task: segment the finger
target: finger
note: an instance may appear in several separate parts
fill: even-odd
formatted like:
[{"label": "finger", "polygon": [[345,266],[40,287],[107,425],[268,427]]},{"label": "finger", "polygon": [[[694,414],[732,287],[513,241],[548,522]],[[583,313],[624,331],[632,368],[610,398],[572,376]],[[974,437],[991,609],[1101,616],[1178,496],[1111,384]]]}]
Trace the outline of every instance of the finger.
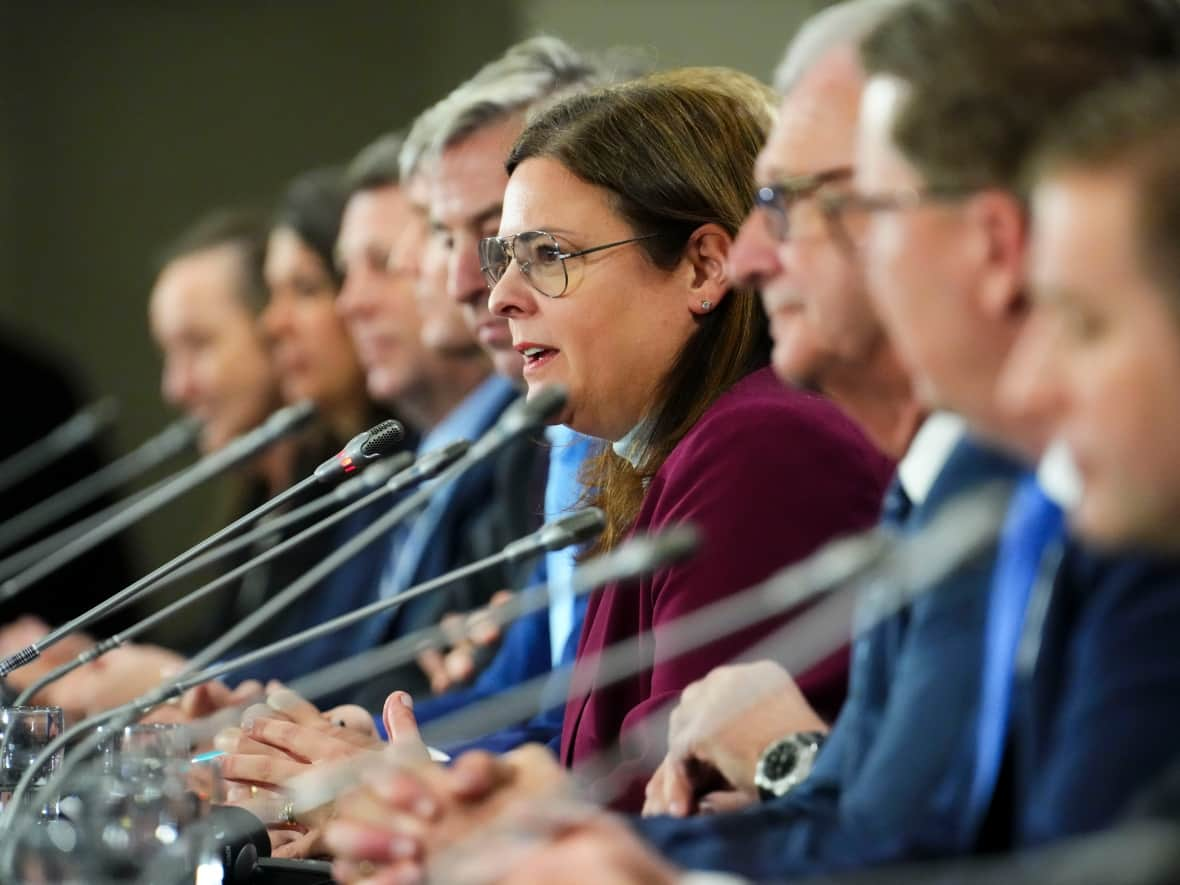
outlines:
[{"label": "finger", "polygon": [[713,791],[702,797],[698,804],[698,809],[701,814],[725,814],[734,812],[748,807],[758,801],[755,796],[740,790]]},{"label": "finger", "polygon": [[466,636],[466,615],[457,613],[449,613],[442,618],[438,625],[446,639],[448,645],[453,646],[463,641]]},{"label": "finger", "polygon": [[451,794],[456,798],[466,801],[479,801],[512,780],[513,770],[502,758],[483,751],[472,751],[462,755],[451,766],[448,784]]},{"label": "finger", "polygon": [[272,857],[295,859],[308,859],[324,853],[322,845],[323,834],[319,828],[312,828],[308,832],[277,846],[273,845],[274,840],[272,839]]},{"label": "finger", "polygon": [[356,862],[336,860],[332,866],[332,881],[347,885],[416,885],[424,880],[422,867],[417,863],[411,863],[391,865],[377,865],[369,861]]},{"label": "finger", "polygon": [[258,680],[250,679],[238,684],[229,695],[228,705],[249,704],[265,696],[264,688]]},{"label": "finger", "polygon": [[464,643],[447,654],[444,660],[446,674],[450,683],[459,683],[468,680],[474,672],[474,646],[469,643]]},{"label": "finger", "polygon": [[285,715],[276,710],[264,703],[253,703],[248,706],[241,712],[239,723],[244,729],[251,722],[261,719],[281,719],[289,721]]},{"label": "finger", "polygon": [[665,771],[668,761],[666,757],[657,768],[645,787],[645,797],[641,813],[643,817],[657,816],[665,813],[663,802],[663,782],[666,776]]},{"label": "finger", "polygon": [[290,758],[288,754],[279,749],[255,740],[243,734],[240,728],[233,727],[221,730],[214,738],[213,746],[227,754],[252,755],[272,756],[282,758]]},{"label": "finger", "polygon": [[219,710],[224,705],[223,698],[229,696],[228,688],[221,683],[205,683],[196,686],[183,694],[180,700],[180,706],[183,713],[188,717],[192,719],[203,717]]},{"label": "finger", "polygon": [[324,832],[324,844],[332,855],[347,860],[368,861],[372,863],[393,863],[419,859],[422,855],[422,848],[418,840],[397,834],[393,834],[387,829],[349,820],[337,820],[328,824]]},{"label": "finger", "polygon": [[421,774],[409,771],[398,771],[389,776],[378,778],[371,785],[372,794],[384,805],[383,812],[388,816],[390,810],[407,814],[426,822],[434,821],[440,817],[442,806],[432,787],[426,783]]},{"label": "finger", "polygon": [[669,758],[663,782],[662,802],[664,813],[677,817],[685,817],[690,813],[694,792],[694,788],[683,760],[676,758]]},{"label": "finger", "polygon": [[390,741],[405,745],[421,744],[422,742],[416,719],[413,713],[413,700],[407,692],[395,691],[387,697],[383,710],[383,718]]},{"label": "finger", "polygon": [[297,723],[318,727],[322,727],[324,723],[321,713],[316,706],[289,689],[281,688],[267,694],[266,701],[267,706]]},{"label": "finger", "polygon": [[307,770],[306,765],[287,759],[271,756],[228,754],[220,758],[223,776],[226,780],[272,788],[280,789],[284,783]]},{"label": "finger", "polygon": [[490,615],[490,609],[486,608],[475,612],[469,616],[467,624],[467,635],[474,644],[482,646],[489,645],[498,640],[500,636],[500,624]]},{"label": "finger", "polygon": [[417,657],[418,664],[428,678],[432,692],[438,694],[446,691],[450,684],[450,680],[447,673],[444,656],[438,649],[431,648],[423,651]]},{"label": "finger", "polygon": [[317,718],[317,726],[311,727],[281,719],[259,718],[243,722],[242,731],[243,736],[278,749],[298,761],[306,763],[314,761],[318,762],[355,756],[361,749],[326,729],[328,727]]}]

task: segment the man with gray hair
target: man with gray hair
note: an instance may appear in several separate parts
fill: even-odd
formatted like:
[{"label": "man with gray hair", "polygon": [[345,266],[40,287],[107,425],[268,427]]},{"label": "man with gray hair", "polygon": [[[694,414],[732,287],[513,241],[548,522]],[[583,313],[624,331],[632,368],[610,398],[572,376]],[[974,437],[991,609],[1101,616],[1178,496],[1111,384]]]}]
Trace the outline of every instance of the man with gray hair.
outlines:
[{"label": "man with gray hair", "polygon": [[[478,240],[498,233],[502,198],[509,179],[503,163],[529,112],[562,96],[607,81],[603,68],[555,37],[540,36],[516,44],[417,118],[400,153],[403,178],[425,181],[432,239],[427,251],[425,275],[433,282],[424,298],[446,297],[447,307],[461,310],[469,328],[491,359],[498,374],[519,387],[523,385],[523,358],[513,347],[506,319],[493,317],[488,309],[488,286],[478,262]],[[427,721],[472,700],[502,690],[573,658],[584,605],[576,605],[571,594],[561,592],[572,572],[574,551],[564,550],[548,554],[537,580],[548,581],[552,600],[549,610],[515,624],[507,633],[496,657],[471,688],[414,706],[419,721]],[[581,496],[576,474],[592,443],[564,426],[547,430],[550,456],[544,503],[547,519],[573,508]],[[562,697],[554,696],[552,708],[525,725],[475,742],[480,747],[507,750],[526,741],[548,742],[560,735]],[[461,644],[444,658],[425,654],[420,660],[436,687],[446,687],[453,674],[470,673],[474,652],[470,644]]]}]

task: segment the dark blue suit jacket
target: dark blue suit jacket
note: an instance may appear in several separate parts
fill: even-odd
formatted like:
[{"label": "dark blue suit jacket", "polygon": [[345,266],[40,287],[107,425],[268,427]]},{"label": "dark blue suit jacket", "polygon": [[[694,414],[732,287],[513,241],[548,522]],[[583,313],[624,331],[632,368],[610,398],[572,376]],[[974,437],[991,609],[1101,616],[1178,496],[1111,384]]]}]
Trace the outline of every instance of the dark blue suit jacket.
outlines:
[{"label": "dark blue suit jacket", "polygon": [[[995,553],[993,546],[901,612],[891,616],[854,641],[849,697],[809,778],[788,796],[735,814],[682,820],[663,818],[635,821],[638,831],[672,861],[688,868],[731,871],[756,878],[796,875],[944,852],[948,846],[966,846],[972,837],[965,812],[975,749],[983,628]],[[1018,463],[965,439],[955,448],[923,504],[912,511],[901,530],[917,533],[956,495],[994,481],[1014,482],[1022,471]]]},{"label": "dark blue suit jacket", "polygon": [[1180,561],[1133,555],[1103,555],[1071,542],[1067,547],[1048,605],[1032,670],[1019,673],[1010,743],[1012,786],[1010,798],[999,792],[996,802],[1011,802],[1012,841],[1020,848],[1108,826],[1125,810],[1133,797],[1157,780],[1180,749]]}]

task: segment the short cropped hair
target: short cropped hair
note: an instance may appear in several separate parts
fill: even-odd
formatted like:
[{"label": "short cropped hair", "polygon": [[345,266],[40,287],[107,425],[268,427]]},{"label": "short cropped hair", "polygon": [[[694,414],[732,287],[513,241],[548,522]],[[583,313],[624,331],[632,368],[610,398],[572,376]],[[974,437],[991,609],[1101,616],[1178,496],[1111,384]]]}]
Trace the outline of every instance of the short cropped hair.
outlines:
[{"label": "short cropped hair", "polygon": [[161,251],[156,261],[157,274],[170,264],[183,258],[224,247],[233,247],[240,260],[240,283],[237,293],[244,305],[252,310],[257,310],[265,303],[267,291],[263,270],[266,244],[269,226],[265,213],[246,208],[223,208],[214,210],[202,216],[179,234]]},{"label": "short cropped hair", "polygon": [[1019,194],[1023,162],[1044,127],[1061,109],[1098,85],[1129,75],[1147,65],[1177,58],[1176,0],[952,0],[914,0],[890,16],[862,44],[862,60],[868,73],[896,76],[908,84],[909,94],[895,122],[894,141],[931,187],[954,191],[996,186]]},{"label": "short cropped hair", "polygon": [[543,35],[524,40],[509,48],[503,55],[487,64],[472,77],[418,117],[405,140],[401,156],[401,173],[403,180],[410,177],[424,161],[501,119],[578,90],[604,84],[616,78],[605,61],[591,59],[557,37]]},{"label": "short cropped hair", "polygon": [[400,132],[390,132],[382,135],[359,151],[348,167],[345,176],[345,185],[349,194],[398,185],[401,179],[399,163],[399,159],[405,140],[404,134]]},{"label": "short cropped hair", "polygon": [[856,47],[906,0],[846,0],[820,11],[806,20],[789,44],[783,58],[775,70],[772,83],[781,96],[790,93],[823,56],[840,46]]},{"label": "short cropped hair", "polygon": [[1026,179],[1030,187],[1038,180],[1069,169],[1117,170],[1130,176],[1137,196],[1133,234],[1142,266],[1157,285],[1170,296],[1170,303],[1180,320],[1180,69],[1169,67],[1148,71],[1132,79],[1099,89],[1079,101],[1052,127],[1027,164]]}]

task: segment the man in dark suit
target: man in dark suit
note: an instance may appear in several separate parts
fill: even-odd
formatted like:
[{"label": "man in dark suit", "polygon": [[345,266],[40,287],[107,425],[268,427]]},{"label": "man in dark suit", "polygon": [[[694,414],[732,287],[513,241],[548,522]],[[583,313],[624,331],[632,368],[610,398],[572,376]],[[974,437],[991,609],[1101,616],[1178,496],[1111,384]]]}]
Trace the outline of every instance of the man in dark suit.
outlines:
[{"label": "man in dark suit", "polygon": [[[1025,317],[1024,218],[1016,173],[1040,123],[1085,88],[1134,69],[1138,61],[1170,52],[1150,3],[1129,12],[1124,2],[1001,8],[968,0],[957,5],[917,1],[876,32],[864,52],[872,76],[862,108],[856,195],[824,201],[827,218],[863,248],[875,303],[928,402],[962,411],[980,432],[1034,454],[1048,438],[1044,424],[1013,421],[992,395],[996,379]],[[1180,658],[1170,646],[1180,624],[1180,574],[1174,562],[1097,554],[1065,536],[1059,510],[1029,478],[1010,512],[1002,560],[1012,564],[988,605],[986,653],[980,663],[984,711],[971,765],[960,776],[969,786],[950,809],[964,828],[949,827],[945,840],[893,845],[883,838],[842,842],[807,838],[818,827],[840,837],[841,797],[823,796],[827,780],[751,812],[689,822],[662,821],[639,831],[686,866],[733,870],[768,880],[819,869],[968,851],[977,838],[991,845],[1033,844],[1104,825],[1137,790],[1158,775],[1180,738],[1174,700],[1180,690]],[[922,754],[930,720],[945,716],[943,707],[917,706],[910,750],[891,757],[899,780]],[[853,834],[871,835],[879,820],[871,814],[847,821]],[[659,865],[634,853],[613,868],[630,872]],[[949,148],[945,122],[953,105],[958,114]],[[879,809],[888,817],[892,795],[883,789]],[[526,868],[518,864],[509,880],[530,881]],[[823,773],[824,749],[812,777]]]},{"label": "man in dark suit", "polygon": [[[1018,417],[1049,421],[1066,442],[1084,454],[1085,486],[1073,513],[1078,529],[1110,546],[1125,545],[1174,551],[1180,543],[1180,473],[1174,456],[1180,441],[1172,403],[1180,380],[1180,278],[1176,274],[1173,219],[1180,203],[1180,73],[1161,69],[1115,84],[1086,96],[1049,130],[1031,165],[1033,320],[1026,329],[1006,370],[1001,397]],[[978,885],[1058,882],[1145,885],[1180,881],[1180,767],[1174,762],[1166,775],[1151,779],[1118,826],[1043,849],[984,861],[908,866],[873,874],[832,880],[842,885],[951,882]],[[1100,794],[1077,797],[1079,816],[1110,805]],[[1040,655],[1060,672],[1061,650],[1043,646]],[[1104,329],[1096,340],[1081,332],[1078,316]],[[1180,745],[1163,735],[1159,752],[1180,758]],[[1099,683],[1088,694],[1095,696],[1128,689]],[[1119,732],[1144,723],[1110,720],[1106,726]],[[1162,644],[1176,639],[1170,631],[1155,630]]]},{"label": "man in dark suit", "polygon": [[[400,181],[399,159],[402,139],[387,135],[361,153],[351,169],[352,193],[344,214],[337,251],[346,279],[338,302],[366,369],[370,395],[391,402],[421,433],[419,451],[424,453],[461,438],[473,439],[485,433],[518,393],[511,384],[491,372],[491,364],[457,311],[436,305],[441,294],[426,290],[438,282],[425,273],[429,238],[425,220],[409,199],[414,180]],[[495,552],[538,524],[540,487],[530,479],[544,470],[538,447],[523,439],[436,492],[427,507],[348,567],[368,599],[389,598],[421,582]],[[426,595],[357,626],[337,643],[341,658],[439,620],[446,611],[471,609],[486,603],[493,593],[520,580],[520,569],[501,567],[476,575],[441,592]],[[387,693],[395,688],[424,694],[429,687],[417,666],[407,666],[358,688],[352,697],[360,704],[379,711]]]}]

